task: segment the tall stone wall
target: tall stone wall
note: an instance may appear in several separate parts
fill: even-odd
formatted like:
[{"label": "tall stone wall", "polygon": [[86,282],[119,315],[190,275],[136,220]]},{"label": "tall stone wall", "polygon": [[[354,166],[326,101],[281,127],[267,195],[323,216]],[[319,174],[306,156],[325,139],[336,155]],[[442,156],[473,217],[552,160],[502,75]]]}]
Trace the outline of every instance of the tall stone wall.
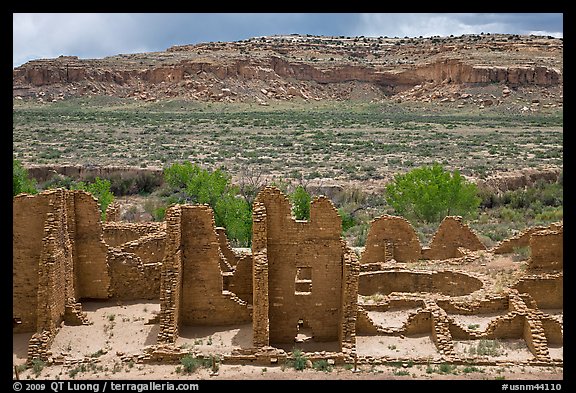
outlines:
[{"label": "tall stone wall", "polygon": [[58,189],[44,192],[36,196],[24,195],[16,196],[13,201],[13,319],[19,322],[14,328],[14,332],[35,332],[29,342],[28,353],[29,361],[36,358],[45,360],[50,346],[62,322],[73,324],[81,324],[85,322],[85,318],[76,299],[77,276],[75,272],[74,248],[70,238],[69,223],[75,222],[74,211],[67,210],[69,206],[74,204],[76,193]]},{"label": "tall stone wall", "polygon": [[183,325],[226,325],[249,322],[251,317],[247,304],[232,294],[223,292],[223,280],[220,268],[220,260],[224,258],[221,252],[215,226],[212,209],[207,206],[194,206],[186,205],[181,207],[182,257],[182,295],[180,311],[180,320]]},{"label": "tall stone wall", "polygon": [[[299,221],[292,218],[290,202],[277,188],[267,187],[258,194],[255,201],[253,235],[254,281],[254,331],[255,343],[265,342],[274,343],[291,343],[297,335],[299,324],[311,329],[314,341],[339,341],[343,335],[350,336],[351,332],[343,330],[343,306],[347,315],[355,318],[356,312],[354,305],[349,307],[343,303],[356,295],[353,282],[349,283],[344,273],[351,274],[355,266],[351,259],[349,268],[344,268],[344,252],[341,242],[341,219],[331,202],[325,197],[315,198],[311,204],[310,221]],[[267,285],[268,305],[262,304],[261,296]],[[262,320],[256,321],[256,312],[261,319],[267,318],[268,324]],[[261,275],[267,275],[267,282],[263,284]],[[266,339],[266,327],[269,331]]]},{"label": "tall stone wall", "polygon": [[233,294],[223,289],[223,281],[220,263],[223,256],[220,249],[211,208],[206,205],[177,205],[167,209],[165,254],[160,274],[160,327],[158,342],[176,342],[179,325],[227,325],[251,322],[251,312],[246,303]]},{"label": "tall stone wall", "polygon": [[160,303],[158,343],[175,343],[178,337],[180,301],[181,299],[182,277],[182,254],[181,209],[179,204],[167,209],[165,216],[166,231],[165,255],[161,266],[160,277]]},{"label": "tall stone wall", "polygon": [[405,218],[388,215],[384,215],[371,222],[366,242],[365,250],[363,251],[360,262],[363,264],[381,262],[386,262],[392,258],[398,262],[410,262],[417,261],[421,256],[421,246],[417,235],[411,224]]},{"label": "tall stone wall", "polygon": [[72,235],[74,244],[74,263],[77,282],[76,288],[78,298],[88,298],[105,299],[109,297],[110,281],[107,259],[107,246],[103,239],[101,216],[97,201],[90,193],[76,190],[73,194],[73,210],[75,225]]},{"label": "tall stone wall", "polygon": [[44,228],[47,214],[52,208],[49,201],[55,199],[55,191],[34,196],[21,194],[13,198],[13,259],[12,263],[13,271],[12,289],[13,297],[13,317],[18,319],[21,323],[15,327],[14,332],[32,332],[36,330],[37,323],[40,258],[42,253],[43,247]]},{"label": "tall stone wall", "polygon": [[446,216],[440,225],[437,231],[433,237],[429,249],[423,249],[422,256],[425,259],[440,260],[462,256],[458,250],[459,246],[472,251],[486,249],[485,245],[481,242],[473,231],[466,225],[462,222],[462,218],[458,216]]},{"label": "tall stone wall", "polygon": [[256,347],[262,347],[269,346],[270,342],[270,330],[269,311],[270,307],[269,290],[269,269],[267,249],[267,214],[266,205],[262,202],[256,200],[253,205],[252,249],[253,267],[253,316],[252,320],[253,330],[253,345]]}]

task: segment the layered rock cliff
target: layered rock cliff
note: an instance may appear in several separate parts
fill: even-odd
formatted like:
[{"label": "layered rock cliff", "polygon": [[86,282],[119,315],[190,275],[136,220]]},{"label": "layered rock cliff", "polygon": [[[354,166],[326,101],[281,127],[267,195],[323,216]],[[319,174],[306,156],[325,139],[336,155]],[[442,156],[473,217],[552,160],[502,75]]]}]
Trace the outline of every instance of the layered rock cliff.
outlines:
[{"label": "layered rock cliff", "polygon": [[440,38],[326,37],[292,35],[255,38],[236,42],[176,46],[160,52],[120,55],[97,59],[81,59],[71,56],[31,61],[13,70],[13,86],[14,96],[39,98],[51,100],[88,94],[100,94],[148,100],[176,97],[198,100],[239,101],[256,101],[261,103],[275,99],[350,99],[360,92],[370,97],[388,97],[427,84],[473,85],[502,84],[513,88],[519,86],[562,86],[563,40],[550,37],[487,34]]}]

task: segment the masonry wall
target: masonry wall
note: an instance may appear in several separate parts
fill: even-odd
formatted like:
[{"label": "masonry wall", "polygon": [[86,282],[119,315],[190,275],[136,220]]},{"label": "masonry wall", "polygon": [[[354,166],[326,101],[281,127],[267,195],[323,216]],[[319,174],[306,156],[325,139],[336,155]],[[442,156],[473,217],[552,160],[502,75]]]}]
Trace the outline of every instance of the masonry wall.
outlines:
[{"label": "masonry wall", "polygon": [[136,240],[144,236],[164,231],[165,227],[165,223],[153,222],[141,223],[119,222],[105,222],[102,224],[103,232],[103,238],[106,244],[113,247],[116,247],[128,242]]},{"label": "masonry wall", "polygon": [[529,247],[530,245],[530,238],[533,233],[543,230],[548,229],[557,229],[559,224],[554,223],[547,227],[541,226],[530,227],[526,229],[516,236],[504,240],[496,246],[494,248],[492,251],[495,254],[501,254],[510,253],[514,252],[516,248]]},{"label": "masonry wall", "polygon": [[429,249],[423,249],[422,255],[423,259],[440,260],[462,256],[458,250],[459,246],[472,251],[479,250],[485,250],[486,248],[480,241],[470,228],[462,222],[462,218],[458,216],[447,216],[441,223],[430,244]]},{"label": "masonry wall", "polygon": [[174,343],[177,338],[180,325],[227,325],[251,322],[251,312],[246,303],[230,292],[224,291],[222,273],[220,266],[223,256],[220,249],[211,208],[206,205],[175,205],[167,210],[166,219],[166,234],[165,251],[160,274],[160,328],[158,339],[159,343]]},{"label": "masonry wall", "polygon": [[111,281],[110,293],[112,298],[124,300],[147,299],[158,299],[160,295],[160,277],[161,263],[150,263],[144,264],[141,258],[133,253],[122,251],[111,247],[108,252],[108,257]]},{"label": "masonry wall", "polygon": [[178,337],[179,328],[179,316],[182,282],[182,250],[181,245],[182,241],[181,222],[181,209],[180,205],[176,205],[167,209],[165,214],[166,230],[165,255],[161,266],[160,277],[160,303],[158,343],[175,343]]},{"label": "masonry wall", "polygon": [[48,356],[48,350],[63,321],[72,324],[81,324],[85,322],[85,316],[75,298],[76,277],[74,273],[73,245],[70,239],[68,224],[74,221],[74,217],[69,217],[68,207],[74,203],[75,193],[60,189],[43,192],[38,195],[19,195],[13,199],[13,317],[22,322],[14,328],[14,332],[35,332],[29,342],[28,351],[28,361],[38,358],[46,360]]},{"label": "masonry wall", "polygon": [[389,215],[384,215],[372,221],[370,227],[367,237],[365,249],[362,254],[360,262],[364,264],[368,263],[385,262],[392,258],[398,262],[409,262],[416,261],[421,258],[421,246],[415,230],[409,222],[403,218]]},{"label": "masonry wall", "polygon": [[223,284],[222,273],[220,269],[220,260],[224,258],[221,252],[215,226],[212,209],[207,206],[194,206],[186,205],[181,207],[182,257],[182,296],[180,308],[180,320],[183,325],[226,325],[249,322],[252,318],[246,303],[242,301],[232,294],[223,292]]},{"label": "masonry wall", "polygon": [[81,191],[73,192],[74,200],[74,208],[75,228],[72,234],[74,245],[74,263],[77,282],[76,286],[78,299],[87,298],[105,299],[109,297],[110,281],[107,259],[107,246],[103,240],[101,217],[97,201],[91,194]]},{"label": "masonry wall", "polygon": [[551,274],[531,275],[521,278],[512,288],[516,289],[521,293],[528,293],[534,300],[539,308],[549,308],[554,309],[559,308],[563,308],[563,273]]},{"label": "masonry wall", "polygon": [[253,205],[252,249],[253,267],[253,315],[252,319],[253,331],[253,345],[258,348],[270,345],[270,334],[269,311],[270,306],[269,293],[269,276],[267,246],[267,211],[264,203],[256,200]]},{"label": "masonry wall", "polygon": [[[276,188],[268,187],[258,194],[254,205],[258,208],[258,221],[254,221],[253,252],[256,267],[259,263],[266,264],[268,295],[268,331],[270,344],[293,342],[298,330],[298,321],[302,320],[305,327],[311,329],[315,341],[338,341],[342,334],[343,289],[346,284],[343,265],[344,255],[341,243],[341,220],[335,208],[326,197],[315,198],[311,205],[310,221],[298,221],[292,218],[290,201]],[[256,304],[260,290],[265,288],[257,277],[258,271],[255,270],[254,293],[255,309],[260,306]],[[259,234],[265,231],[266,239],[261,239]],[[258,337],[261,332],[255,328],[254,336]],[[254,327],[262,321],[254,321]]]},{"label": "masonry wall", "polygon": [[234,293],[238,298],[252,305],[253,299],[253,260],[252,255],[245,255],[240,258],[236,264],[232,275],[229,281],[228,290]]},{"label": "masonry wall", "polygon": [[471,293],[482,288],[484,284],[479,279],[463,273],[448,271],[420,272],[416,272],[408,270],[388,270],[390,271],[366,272],[360,273],[359,280],[358,293],[362,295],[367,296],[378,293],[384,295],[394,292],[423,292],[438,293],[453,296],[459,296]]},{"label": "masonry wall", "polygon": [[533,233],[530,238],[530,243],[531,255],[528,264],[528,268],[532,270],[536,269],[541,270],[558,270],[563,269],[563,226],[562,226],[555,230],[544,230]]},{"label": "masonry wall", "polygon": [[43,247],[44,227],[47,213],[51,210],[50,199],[54,199],[53,194],[42,193],[36,196],[21,194],[13,198],[13,259],[12,263],[13,273],[12,279],[13,291],[13,317],[20,320],[21,324],[15,327],[14,332],[32,332],[36,330],[37,323],[39,274],[40,258]]}]

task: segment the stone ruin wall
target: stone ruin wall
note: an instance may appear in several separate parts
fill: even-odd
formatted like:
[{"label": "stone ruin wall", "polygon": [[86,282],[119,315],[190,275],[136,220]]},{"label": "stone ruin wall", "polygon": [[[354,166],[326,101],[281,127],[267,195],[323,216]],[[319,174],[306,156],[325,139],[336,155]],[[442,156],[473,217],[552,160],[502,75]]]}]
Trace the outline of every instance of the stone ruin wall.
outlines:
[{"label": "stone ruin wall", "polygon": [[486,249],[485,245],[480,241],[476,235],[467,225],[463,223],[461,216],[446,216],[442,221],[437,231],[434,235],[430,243],[430,247],[422,250],[422,259],[441,260],[463,256],[457,249],[461,247],[473,251]]},{"label": "stone ruin wall", "polygon": [[[91,195],[81,191],[70,193],[60,189],[44,192],[37,196],[21,194],[13,198],[13,318],[18,324],[14,327],[15,332],[34,332],[29,344],[28,359],[38,358],[45,359],[48,355],[48,350],[62,322],[74,325],[86,323],[85,316],[76,300],[82,297],[92,297],[107,296],[109,288],[109,280],[106,259],[98,259],[101,243],[96,231],[82,232],[100,218],[99,210],[96,202]],[[96,257],[90,261],[87,253],[93,250]],[[89,277],[82,277],[89,272],[99,269]],[[85,243],[82,247],[74,244],[79,240]]]},{"label": "stone ruin wall", "polygon": [[75,192],[73,200],[74,208],[75,226],[72,232],[74,249],[73,254],[76,260],[75,271],[77,282],[78,298],[107,299],[110,294],[110,277],[107,259],[108,248],[103,239],[101,216],[97,201],[91,194],[84,192]]},{"label": "stone ruin wall", "polygon": [[246,303],[230,292],[224,290],[222,272],[220,267],[223,257],[216,232],[212,209],[206,205],[175,205],[167,210],[166,219],[166,235],[165,254],[160,273],[160,331],[158,335],[158,342],[174,343],[177,338],[180,325],[230,325],[251,322],[251,311]]},{"label": "stone ruin wall", "polygon": [[128,242],[136,240],[146,235],[153,234],[164,231],[165,227],[165,222],[159,222],[134,223],[126,222],[113,222],[107,221],[102,224],[103,232],[103,237],[106,244],[113,247],[116,247]]},{"label": "stone ruin wall", "polygon": [[[392,334],[373,324],[363,307],[357,305],[357,294],[376,290],[368,287],[356,256],[340,237],[340,216],[327,198],[316,198],[312,204],[310,222],[292,219],[289,200],[277,189],[267,188],[257,197],[253,211],[253,239],[252,254],[231,249],[221,229],[215,228],[211,209],[206,206],[178,206],[168,209],[165,223],[132,224],[115,222],[101,223],[98,205],[92,196],[82,191],[50,190],[36,196],[20,195],[13,200],[13,317],[19,321],[13,332],[35,332],[29,344],[29,359],[45,357],[62,321],[68,324],[88,323],[78,301],[83,298],[160,299],[158,343],[176,343],[179,325],[216,325],[253,322],[253,347],[262,348],[275,343],[292,342],[297,332],[298,319],[303,319],[306,327],[311,328],[316,341],[339,341],[343,350],[354,350],[355,334]],[[453,339],[523,338],[538,360],[550,359],[546,345],[563,343],[562,323],[538,309],[563,309],[563,226],[561,222],[545,228],[527,230],[515,239],[508,239],[494,249],[503,252],[527,243],[531,250],[527,273],[510,290],[510,296],[489,295],[482,299],[459,301],[455,298],[426,302],[394,335],[429,333],[445,359],[453,359]],[[451,258],[460,253],[459,248],[485,249],[470,229],[457,218],[447,217],[440,226],[429,248],[422,250],[409,223],[400,217],[384,216],[372,222],[361,264],[410,260],[421,252],[423,257]],[[415,276],[412,272],[396,272],[394,291],[428,290],[453,296],[466,295],[453,290],[454,272]],[[505,313],[492,321],[484,332],[473,331],[454,322],[449,314],[475,314],[495,311]],[[411,300],[394,295],[394,302]]]},{"label": "stone ruin wall", "polygon": [[531,246],[530,245],[530,239],[533,234],[542,230],[549,229],[554,229],[559,227],[561,225],[558,223],[554,223],[547,227],[541,226],[530,227],[526,229],[515,236],[507,239],[505,239],[495,246],[491,251],[496,254],[514,253],[517,249]]},{"label": "stone ruin wall", "polygon": [[217,227],[216,230],[221,251],[224,257],[221,261],[221,269],[223,274],[224,284],[224,288],[229,291],[234,293],[237,297],[251,305],[253,300],[252,297],[253,292],[252,285],[252,264],[253,260],[251,252],[240,252],[232,248],[228,241],[225,228]]},{"label": "stone ruin wall", "polygon": [[419,240],[415,231],[411,224],[405,218],[388,215],[384,215],[370,222],[370,228],[367,236],[365,248],[361,257],[361,263],[365,264],[381,262],[387,262],[393,259],[399,262],[414,262],[421,258],[421,248]]},{"label": "stone ruin wall", "polygon": [[528,270],[559,270],[563,269],[563,225],[552,229],[535,232],[530,238],[530,249],[531,251],[528,263]]},{"label": "stone ruin wall", "polygon": [[471,251],[487,249],[473,231],[462,222],[462,218],[458,216],[447,216],[441,223],[431,242],[429,247],[422,247],[415,230],[409,222],[402,217],[384,215],[374,219],[371,223],[364,250],[361,256],[361,264],[365,265],[386,263],[393,260],[397,262],[414,262],[420,259],[426,259],[441,260],[463,256],[458,248],[463,248]]},{"label": "stone ruin wall", "polygon": [[353,340],[355,328],[346,323],[349,318],[356,319],[356,278],[350,277],[356,270],[357,262],[341,241],[341,219],[331,202],[325,196],[312,200],[309,221],[296,220],[292,217],[290,201],[277,188],[267,187],[257,195],[254,205],[253,243],[254,275],[253,287],[254,311],[253,337],[255,346],[270,345],[277,343],[293,343],[299,329],[299,320],[302,327],[311,329],[315,341],[338,341],[342,347],[344,340]]}]

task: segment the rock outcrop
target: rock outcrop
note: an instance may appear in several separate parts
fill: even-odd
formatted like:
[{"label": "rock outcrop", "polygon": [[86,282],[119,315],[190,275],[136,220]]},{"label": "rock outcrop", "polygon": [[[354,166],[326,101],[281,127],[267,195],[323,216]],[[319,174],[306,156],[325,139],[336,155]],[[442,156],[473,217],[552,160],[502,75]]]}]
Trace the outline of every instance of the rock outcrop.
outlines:
[{"label": "rock outcrop", "polygon": [[13,93],[15,97],[35,97],[53,101],[69,96],[99,94],[147,100],[175,97],[206,101],[255,101],[264,105],[268,100],[315,99],[348,99],[357,96],[379,97],[390,96],[427,84],[480,85],[499,83],[511,88],[530,85],[541,86],[557,86],[562,84],[562,63],[563,41],[551,37],[500,35],[469,35],[442,38],[326,37],[292,35],[255,38],[236,42],[175,46],[161,52],[119,55],[98,59],[80,59],[74,56],[61,56],[55,59],[33,60],[13,70]]}]

